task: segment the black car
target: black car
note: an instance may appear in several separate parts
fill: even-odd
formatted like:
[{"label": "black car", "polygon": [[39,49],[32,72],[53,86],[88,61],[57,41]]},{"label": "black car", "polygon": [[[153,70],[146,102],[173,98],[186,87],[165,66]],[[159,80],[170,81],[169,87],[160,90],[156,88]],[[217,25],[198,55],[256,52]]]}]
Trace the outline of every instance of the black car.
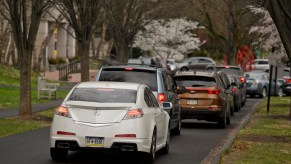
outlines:
[{"label": "black car", "polygon": [[231,84],[231,88],[234,95],[234,111],[237,112],[241,109],[241,104],[242,98],[241,94],[242,90],[241,87],[241,83],[238,77],[234,75],[227,75]]},{"label": "black car", "polygon": [[221,71],[219,71],[217,72],[220,78],[221,78],[222,84],[225,89],[226,92],[228,96],[228,101],[230,113],[232,116],[234,113],[234,106],[235,108],[234,101],[234,94],[233,92],[231,83],[229,79],[225,73]]},{"label": "black car", "polygon": [[180,134],[181,128],[181,107],[178,100],[179,100],[178,93],[182,93],[186,91],[185,87],[178,87],[172,77],[171,72],[162,68],[155,67],[143,65],[126,65],[122,66],[112,66],[102,67],[97,74],[96,81],[108,81],[129,82],[146,84],[151,90],[159,102],[171,102],[173,106],[171,110],[168,111],[171,119],[170,125],[171,130],[173,134]]},{"label": "black car", "polygon": [[246,97],[247,93],[246,95],[247,89],[246,82],[246,78],[244,74],[244,72],[240,66],[232,66],[226,65],[228,66],[216,66],[216,71],[222,71],[228,75],[234,75],[238,77],[240,82],[241,94],[241,106],[244,106],[246,101]]}]

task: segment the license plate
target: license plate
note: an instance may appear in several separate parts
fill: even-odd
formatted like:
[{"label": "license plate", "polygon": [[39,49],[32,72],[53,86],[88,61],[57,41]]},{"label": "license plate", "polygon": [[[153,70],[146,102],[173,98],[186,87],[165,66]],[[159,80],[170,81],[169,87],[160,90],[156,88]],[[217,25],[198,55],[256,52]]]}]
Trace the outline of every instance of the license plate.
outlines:
[{"label": "license plate", "polygon": [[192,100],[187,100],[187,104],[190,105],[197,105],[197,99],[190,99]]},{"label": "license plate", "polygon": [[86,146],[89,147],[104,147],[104,137],[86,137]]}]

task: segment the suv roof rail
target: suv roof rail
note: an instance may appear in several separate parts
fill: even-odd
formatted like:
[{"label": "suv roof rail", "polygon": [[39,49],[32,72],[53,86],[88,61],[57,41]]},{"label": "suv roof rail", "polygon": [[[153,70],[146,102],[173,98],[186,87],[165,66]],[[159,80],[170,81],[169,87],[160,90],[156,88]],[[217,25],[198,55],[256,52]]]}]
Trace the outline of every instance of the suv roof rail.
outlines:
[{"label": "suv roof rail", "polygon": [[135,66],[145,66],[150,67],[163,68],[162,66],[156,65],[140,64],[138,63],[130,63],[126,64],[122,64],[117,66],[132,66],[130,65]]}]

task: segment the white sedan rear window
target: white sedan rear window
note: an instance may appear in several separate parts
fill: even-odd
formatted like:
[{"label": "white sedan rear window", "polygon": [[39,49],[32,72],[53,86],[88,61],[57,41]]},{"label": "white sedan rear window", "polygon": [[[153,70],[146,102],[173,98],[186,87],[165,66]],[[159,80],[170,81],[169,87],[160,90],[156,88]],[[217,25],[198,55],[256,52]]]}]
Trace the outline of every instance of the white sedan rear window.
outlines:
[{"label": "white sedan rear window", "polygon": [[76,88],[70,96],[68,100],[69,101],[84,101],[91,102],[110,103],[136,103],[137,91],[135,90],[123,89],[103,88]]}]

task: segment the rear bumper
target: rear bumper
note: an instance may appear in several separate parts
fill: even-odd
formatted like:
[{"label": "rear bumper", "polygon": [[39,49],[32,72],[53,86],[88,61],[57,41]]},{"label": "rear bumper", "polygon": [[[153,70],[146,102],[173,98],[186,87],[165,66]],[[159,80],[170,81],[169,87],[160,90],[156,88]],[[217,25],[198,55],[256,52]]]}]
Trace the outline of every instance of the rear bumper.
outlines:
[{"label": "rear bumper", "polygon": [[223,116],[223,112],[224,113],[222,108],[219,109],[221,110],[209,110],[208,107],[202,107],[184,108],[182,106],[181,114],[181,118],[184,119],[194,119],[203,120],[212,121],[216,121],[221,117]]},{"label": "rear bumper", "polygon": [[[150,152],[151,136],[153,129],[146,129],[149,127],[140,126],[136,125],[137,123],[132,120],[122,122],[106,126],[100,126],[96,127],[92,126],[88,126],[80,124],[76,124],[72,119],[68,118],[64,118],[60,116],[55,116],[51,127],[50,138],[50,148],[62,148],[70,150],[80,150],[84,149],[97,151],[114,150],[128,149],[128,151],[133,151]],[[101,147],[91,147],[87,146],[86,141],[86,137],[100,137],[104,138],[104,145]],[[132,134],[137,134],[136,138],[124,137],[115,137],[115,134],[125,134],[123,133]],[[57,134],[57,131],[71,132],[76,135],[61,135]],[[143,129],[143,131],[138,131],[138,129]]]},{"label": "rear bumper", "polygon": [[285,84],[283,85],[282,86],[283,91],[285,94],[288,93],[290,94],[291,92],[291,84]]}]

